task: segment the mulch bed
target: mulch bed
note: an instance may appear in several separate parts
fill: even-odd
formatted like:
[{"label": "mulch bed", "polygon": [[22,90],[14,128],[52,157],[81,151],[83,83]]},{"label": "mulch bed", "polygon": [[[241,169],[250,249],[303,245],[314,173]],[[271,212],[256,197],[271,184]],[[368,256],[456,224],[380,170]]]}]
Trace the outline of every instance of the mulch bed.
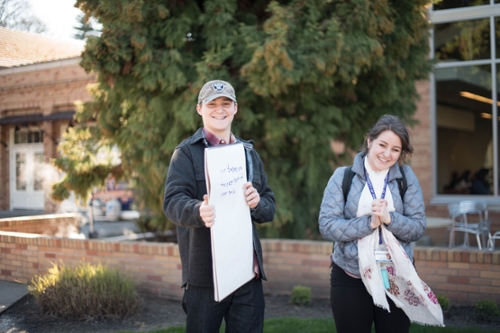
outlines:
[{"label": "mulch bed", "polygon": [[[33,296],[27,295],[0,316],[0,332],[17,333],[55,333],[59,332],[70,333],[115,333],[126,330],[136,332],[145,332],[173,326],[185,326],[185,315],[178,301],[172,301],[156,297],[143,296],[143,307],[139,314],[132,317],[123,319],[108,319],[87,321],[68,319],[62,319],[44,316],[41,312]],[[266,319],[282,317],[313,318],[332,318],[329,299],[314,299],[309,306],[297,306],[289,303],[289,296],[266,295],[266,310],[265,315]],[[474,326],[486,329],[500,329],[500,319],[492,323],[479,322],[474,315],[473,307],[451,307],[449,311],[445,313],[445,325],[453,327],[469,327]]]}]

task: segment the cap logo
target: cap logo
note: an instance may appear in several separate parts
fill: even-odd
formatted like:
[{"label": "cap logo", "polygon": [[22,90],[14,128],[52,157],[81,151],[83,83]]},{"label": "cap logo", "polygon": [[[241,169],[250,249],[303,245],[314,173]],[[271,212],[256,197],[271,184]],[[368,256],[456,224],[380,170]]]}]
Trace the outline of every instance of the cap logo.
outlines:
[{"label": "cap logo", "polygon": [[220,83],[217,83],[213,84],[213,88],[217,91],[219,92],[223,90],[224,88],[224,84],[219,82]]}]

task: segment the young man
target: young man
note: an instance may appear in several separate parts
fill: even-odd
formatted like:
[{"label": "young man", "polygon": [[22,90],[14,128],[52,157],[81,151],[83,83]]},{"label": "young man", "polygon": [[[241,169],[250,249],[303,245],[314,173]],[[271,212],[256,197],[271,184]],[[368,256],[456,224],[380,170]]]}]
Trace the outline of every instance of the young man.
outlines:
[{"label": "young man", "polygon": [[235,137],[231,132],[231,125],[237,110],[237,102],[233,87],[225,81],[215,80],[206,83],[200,91],[196,110],[202,118],[204,127],[176,147],[171,160],[166,180],[163,207],[166,217],[177,225],[177,234],[182,266],[182,286],[185,290],[182,305],[187,314],[186,333],[218,333],[223,319],[226,323],[226,332],[263,332],[264,304],[262,279],[266,280],[263,265],[261,243],[254,223],[253,228],[254,264],[255,278],[238,289],[220,302],[214,301],[214,294],[210,229],[217,221],[215,207],[209,204],[205,180],[204,159],[204,149],[208,146],[241,142],[245,148],[248,182],[243,185],[244,192],[253,222],[259,223],[271,221],[275,213],[275,202],[274,195],[268,184],[262,161],[253,148],[251,141],[245,141]]}]

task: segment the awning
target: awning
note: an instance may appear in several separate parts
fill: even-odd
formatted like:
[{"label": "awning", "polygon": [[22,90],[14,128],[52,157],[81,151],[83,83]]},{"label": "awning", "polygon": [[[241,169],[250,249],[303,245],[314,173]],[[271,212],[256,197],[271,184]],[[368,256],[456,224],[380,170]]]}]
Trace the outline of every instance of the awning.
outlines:
[{"label": "awning", "polygon": [[75,111],[63,111],[48,115],[39,114],[35,114],[14,116],[8,116],[0,119],[0,125],[21,125],[40,122],[48,121],[65,120],[69,120],[73,119],[73,115],[75,114]]}]

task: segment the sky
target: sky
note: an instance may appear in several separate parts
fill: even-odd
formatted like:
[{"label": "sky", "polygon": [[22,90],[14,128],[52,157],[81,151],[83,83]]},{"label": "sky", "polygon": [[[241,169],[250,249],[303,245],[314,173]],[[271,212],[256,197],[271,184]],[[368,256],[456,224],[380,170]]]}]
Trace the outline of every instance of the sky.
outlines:
[{"label": "sky", "polygon": [[31,12],[43,22],[47,26],[47,30],[44,35],[60,39],[70,40],[74,40],[73,36],[77,31],[72,27],[78,25],[77,17],[81,12],[79,9],[74,7],[76,0],[28,0],[31,6]]}]

